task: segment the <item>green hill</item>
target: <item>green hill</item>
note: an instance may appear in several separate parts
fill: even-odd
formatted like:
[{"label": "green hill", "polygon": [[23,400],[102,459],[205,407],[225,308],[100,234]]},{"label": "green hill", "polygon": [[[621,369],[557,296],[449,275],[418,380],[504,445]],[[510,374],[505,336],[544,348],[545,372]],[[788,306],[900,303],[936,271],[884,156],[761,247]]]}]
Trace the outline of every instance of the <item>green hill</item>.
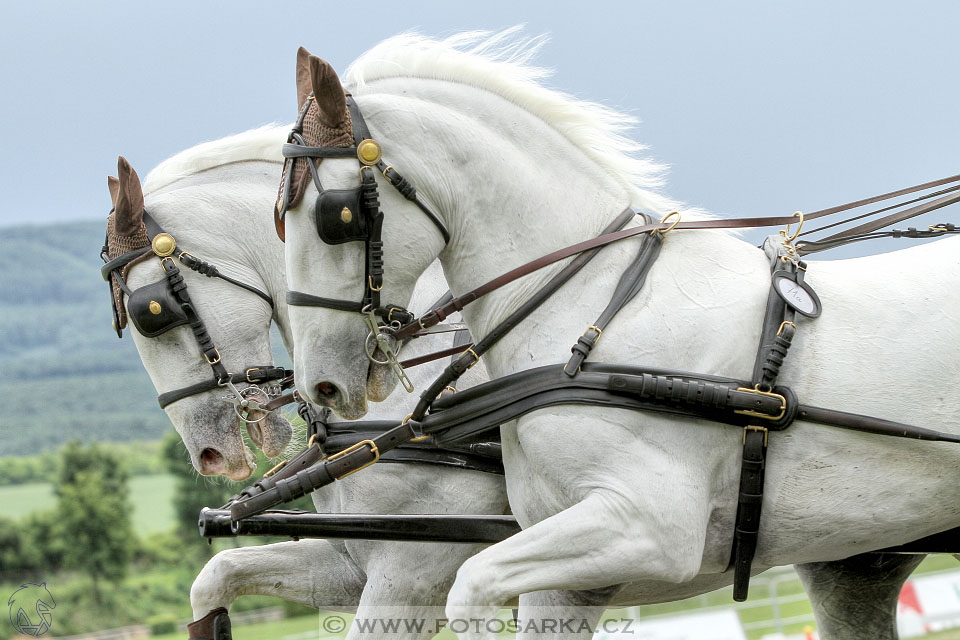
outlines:
[{"label": "green hill", "polygon": [[0,290],[0,368],[7,374],[0,378],[0,397],[5,405],[0,416],[0,455],[19,455],[51,449],[70,439],[108,441],[157,440],[170,423],[155,402],[155,391],[140,362],[131,339],[118,340],[112,329],[108,288],[99,275],[99,252],[104,240],[105,221],[4,228],[0,234],[0,271],[4,276],[4,285]]}]

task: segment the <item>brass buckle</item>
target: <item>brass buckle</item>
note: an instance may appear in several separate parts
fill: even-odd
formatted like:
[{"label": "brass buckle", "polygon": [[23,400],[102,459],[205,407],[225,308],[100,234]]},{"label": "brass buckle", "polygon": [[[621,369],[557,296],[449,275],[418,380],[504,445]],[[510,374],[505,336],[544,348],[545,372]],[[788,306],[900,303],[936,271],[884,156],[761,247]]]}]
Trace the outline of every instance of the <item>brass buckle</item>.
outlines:
[{"label": "brass buckle", "polygon": [[785,416],[787,407],[786,399],[783,395],[771,392],[763,391],[755,388],[739,387],[736,391],[740,391],[768,397],[776,398],[780,400],[780,412],[777,416],[772,416],[750,409],[742,409],[734,410],[734,413],[747,416],[773,421],[777,421],[781,419]]},{"label": "brass buckle", "polygon": [[786,325],[788,325],[793,327],[796,332],[798,326],[794,322],[790,321],[783,321],[779,327],[776,335],[779,336],[781,335]]},{"label": "brass buckle", "polygon": [[262,381],[262,379],[258,378],[257,381],[250,379],[250,372],[257,370],[259,370],[259,367],[254,367],[252,368],[248,368],[245,372],[245,378],[248,383],[253,384],[257,384],[258,381]]},{"label": "brass buckle", "polygon": [[368,284],[371,291],[373,291],[378,292],[382,290],[383,286],[382,283],[379,287],[375,287],[373,284],[372,276],[368,276]]},{"label": "brass buckle", "polygon": [[743,437],[743,443],[745,446],[746,442],[747,431],[754,431],[763,432],[763,444],[766,448],[768,444],[768,438],[769,430],[765,427],[754,425],[750,425],[745,427],[744,426]]},{"label": "brass buckle", "polygon": [[382,174],[385,179],[392,185],[394,184],[393,182],[388,175],[387,175],[389,171],[393,170],[393,169],[392,165],[388,165],[383,169]]},{"label": "brass buckle", "polygon": [[332,462],[345,456],[359,449],[364,446],[369,446],[374,456],[373,460],[363,465],[336,478],[338,481],[369,466],[377,462],[380,456],[379,450],[373,440],[367,439],[359,442],[347,448],[328,457],[326,462]]},{"label": "brass buckle", "polygon": [[[418,436],[410,439],[409,442],[415,442],[413,443],[423,442],[429,439],[431,435],[424,435]],[[401,425],[407,424],[414,414],[412,413],[406,415],[401,422]]]},{"label": "brass buckle", "polygon": [[468,348],[462,353],[466,353],[468,352],[473,355],[475,360],[472,364],[468,365],[467,369],[474,367],[479,361],[480,357],[472,348]]},{"label": "brass buckle", "polygon": [[595,345],[599,340],[603,333],[603,332],[604,331],[595,325],[589,325],[585,331],[594,330],[598,334],[596,339],[594,342]]},{"label": "brass buckle", "polygon": [[221,360],[221,356],[217,348],[214,346],[214,353],[216,354],[216,358],[212,360],[210,358],[205,352],[204,357],[208,364],[211,365],[218,364]]},{"label": "brass buckle", "polygon": [[262,478],[268,478],[272,476],[284,467],[290,461],[286,460],[283,460],[272,468],[263,474]]}]

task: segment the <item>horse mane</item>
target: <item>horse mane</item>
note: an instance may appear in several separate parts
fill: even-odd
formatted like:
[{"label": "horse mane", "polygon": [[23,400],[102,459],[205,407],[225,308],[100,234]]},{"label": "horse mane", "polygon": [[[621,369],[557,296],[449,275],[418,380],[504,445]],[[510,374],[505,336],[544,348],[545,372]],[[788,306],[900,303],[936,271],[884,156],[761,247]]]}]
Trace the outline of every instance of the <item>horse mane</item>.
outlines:
[{"label": "horse mane", "polygon": [[149,193],[163,188],[183,178],[208,170],[233,163],[249,161],[263,161],[279,163],[283,161],[281,146],[286,141],[291,125],[280,125],[271,124],[219,139],[202,143],[182,151],[163,161],[150,171],[144,182],[144,194]]},{"label": "horse mane", "polygon": [[[539,118],[556,130],[609,174],[634,192],[644,204],[664,213],[679,208],[678,203],[647,190],[662,186],[667,166],[640,155],[648,147],[624,135],[638,123],[637,118],[598,103],[581,100],[543,85],[542,81],[552,74],[551,70],[531,65],[531,60],[547,40],[546,36],[524,37],[521,25],[497,32],[473,31],[456,34],[443,40],[434,40],[415,33],[405,33],[389,38],[363,54],[349,66],[344,75],[344,84],[353,94],[362,95],[369,85],[379,80],[407,77],[458,82],[495,93]],[[698,211],[698,218],[708,215]]]}]

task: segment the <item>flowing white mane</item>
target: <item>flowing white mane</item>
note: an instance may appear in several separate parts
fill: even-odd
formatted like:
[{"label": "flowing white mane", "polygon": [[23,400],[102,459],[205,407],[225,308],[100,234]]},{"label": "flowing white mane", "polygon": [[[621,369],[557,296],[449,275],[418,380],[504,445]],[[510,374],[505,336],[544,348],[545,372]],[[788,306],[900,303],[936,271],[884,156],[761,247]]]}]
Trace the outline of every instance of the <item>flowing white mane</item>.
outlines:
[{"label": "flowing white mane", "polygon": [[267,125],[261,127],[213,141],[205,142],[180,152],[157,165],[148,175],[144,183],[144,194],[149,193],[165,187],[182,178],[231,163],[250,161],[282,162],[281,146],[286,141],[291,125]]},{"label": "flowing white mane", "polygon": [[521,27],[512,27],[499,32],[475,31],[458,34],[443,40],[435,40],[413,33],[402,34],[385,40],[354,61],[344,74],[344,84],[353,94],[362,95],[368,85],[380,80],[401,77],[412,77],[460,82],[492,92],[527,110],[554,128],[610,174],[627,186],[634,189],[645,203],[664,212],[679,208],[676,203],[663,196],[646,191],[662,185],[667,166],[638,155],[648,147],[624,135],[637,124],[637,118],[597,103],[580,100],[561,92],[547,88],[540,83],[553,73],[548,69],[531,65],[530,61],[547,40],[545,36],[522,37]]}]

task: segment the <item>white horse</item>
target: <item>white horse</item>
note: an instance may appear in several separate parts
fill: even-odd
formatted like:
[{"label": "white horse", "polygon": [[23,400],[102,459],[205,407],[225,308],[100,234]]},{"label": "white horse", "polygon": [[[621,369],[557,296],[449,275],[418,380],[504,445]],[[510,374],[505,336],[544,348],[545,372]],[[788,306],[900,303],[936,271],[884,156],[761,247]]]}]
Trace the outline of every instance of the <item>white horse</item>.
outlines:
[{"label": "white horse", "polygon": [[[387,162],[400,170],[439,215],[452,237],[448,245],[423,213],[381,181],[386,261],[384,296],[401,305],[428,264],[439,256],[454,294],[462,294],[516,266],[598,234],[627,205],[659,216],[679,207],[648,189],[657,184],[655,167],[634,158],[637,145],[618,135],[628,121],[606,108],[574,100],[538,85],[540,71],[525,65],[527,49],[469,33],[441,43],[406,34],[381,43],[350,66],[345,80]],[[594,605],[663,601],[728,584],[743,431],[717,423],[609,408],[564,406],[534,411],[502,430],[508,494],[524,531],[471,557],[459,571],[445,610],[451,618],[491,618],[500,604],[522,593],[541,592],[521,600],[521,618],[536,617],[527,604]],[[960,299],[950,293],[960,280],[955,238],[891,254],[836,262],[811,262],[806,277],[824,302],[822,317],[802,321],[780,379],[806,402],[960,433],[960,398],[942,383],[960,374],[954,346],[960,338]],[[763,517],[754,571],[777,565],[835,560],[960,526],[960,488],[952,472],[960,461],[960,447],[854,433],[800,421],[770,438]],[[639,364],[750,379],[770,282],[768,260],[760,250],[727,233],[701,231],[671,231],[642,291],[608,326],[590,361]],[[568,360],[570,347],[605,306],[636,245],[626,242],[606,248],[566,286],[483,357],[494,377]],[[366,396],[383,396],[362,352],[367,329],[356,314],[327,309],[291,316],[297,348],[296,377],[305,397],[352,417],[363,416]],[[361,243],[323,246],[311,215],[316,193],[286,214],[288,278],[292,288],[328,298],[355,299],[363,283]],[[484,336],[560,269],[560,264],[524,278],[464,308],[464,316],[475,337]],[[308,74],[325,123],[345,122],[345,113],[336,113],[339,81],[330,66],[314,58]],[[357,186],[357,160],[327,158],[318,167],[326,189]],[[490,636],[473,625],[461,637]]]},{"label": "white horse", "polygon": [[[159,165],[145,180],[145,198],[135,172],[122,160],[119,182],[114,184],[117,220],[136,226],[144,208],[176,240],[180,248],[216,265],[224,274],[267,291],[275,301],[273,316],[267,302],[228,283],[183,269],[191,299],[213,337],[228,368],[270,364],[269,327],[273,319],[288,346],[292,347],[286,312],[283,249],[267,216],[275,196],[280,146],[286,138],[288,128],[265,128],[191,148]],[[191,603],[202,634],[212,623],[209,613],[228,607],[239,595],[270,594],[318,608],[356,610],[359,618],[390,614],[400,618],[427,618],[428,607],[441,607],[459,566],[483,545],[364,541],[304,540],[222,551],[206,564],[191,588]],[[503,514],[507,508],[504,481],[500,475],[427,464],[380,464],[369,473],[355,475],[311,496],[319,512],[372,513]],[[232,406],[220,400],[225,392],[221,388],[175,402],[166,411],[186,444],[196,470],[205,475],[222,474],[242,480],[252,472],[252,455],[245,445]],[[178,327],[156,338],[145,338],[129,326],[145,366],[159,393],[209,379],[211,374],[188,327]],[[256,436],[269,456],[279,456],[290,434],[290,424],[276,411]],[[447,289],[439,267],[434,267],[418,287],[414,307],[429,305]],[[133,290],[163,277],[154,257],[131,268],[127,281]],[[411,357],[446,347],[450,335],[414,341],[403,353]],[[423,384],[447,364],[441,361],[410,372],[413,380]],[[386,419],[400,411],[406,400],[393,396],[376,413]],[[399,637],[429,638],[428,628],[420,632],[399,633]],[[485,379],[478,368],[469,384]],[[367,635],[353,627],[347,637]]]}]

